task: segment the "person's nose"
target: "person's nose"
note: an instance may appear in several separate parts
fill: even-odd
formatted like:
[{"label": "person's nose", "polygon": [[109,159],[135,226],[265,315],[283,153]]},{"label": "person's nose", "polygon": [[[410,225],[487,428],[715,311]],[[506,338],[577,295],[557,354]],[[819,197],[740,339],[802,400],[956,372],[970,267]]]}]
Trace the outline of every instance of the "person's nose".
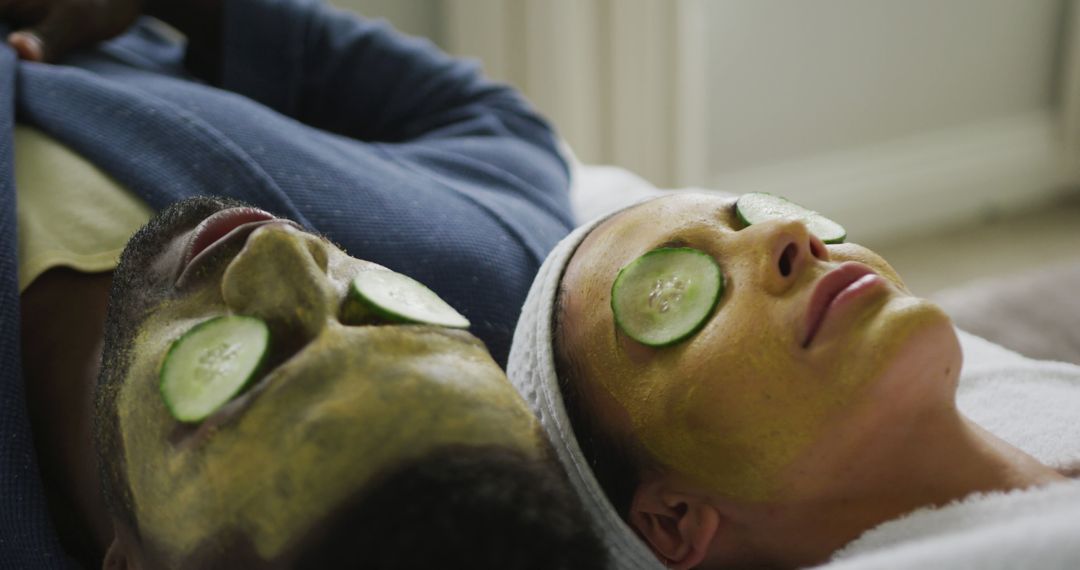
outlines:
[{"label": "person's nose", "polygon": [[825,244],[817,237],[810,233],[804,222],[792,219],[779,219],[755,224],[739,232],[758,244],[752,248],[757,258],[755,269],[762,282],[763,288],[771,294],[782,295],[799,281],[800,276],[812,265],[814,260],[828,261],[829,255]]},{"label": "person's nose", "polygon": [[271,224],[257,229],[248,238],[242,250],[230,264],[223,275],[222,292],[226,305],[236,313],[260,318],[267,322],[274,336],[301,344],[313,339],[336,314],[339,296],[326,274],[328,255],[327,246],[321,239],[284,224]]}]

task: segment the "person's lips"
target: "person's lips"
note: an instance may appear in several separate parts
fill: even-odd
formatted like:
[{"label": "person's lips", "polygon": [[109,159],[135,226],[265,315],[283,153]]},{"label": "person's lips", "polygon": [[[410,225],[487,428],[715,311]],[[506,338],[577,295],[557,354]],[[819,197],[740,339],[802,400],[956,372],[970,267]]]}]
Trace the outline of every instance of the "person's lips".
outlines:
[{"label": "person's lips", "polygon": [[265,211],[250,207],[237,207],[222,210],[208,217],[192,230],[185,243],[176,281],[176,287],[182,286],[201,264],[223,246],[234,241],[246,239],[256,228],[273,223],[284,223],[299,227],[289,220],[277,218]]},{"label": "person's lips", "polygon": [[819,280],[811,295],[804,322],[804,335],[803,348],[807,348],[818,333],[830,310],[847,300],[855,297],[877,285],[886,283],[884,279],[867,266],[857,262],[847,261],[828,273]]}]

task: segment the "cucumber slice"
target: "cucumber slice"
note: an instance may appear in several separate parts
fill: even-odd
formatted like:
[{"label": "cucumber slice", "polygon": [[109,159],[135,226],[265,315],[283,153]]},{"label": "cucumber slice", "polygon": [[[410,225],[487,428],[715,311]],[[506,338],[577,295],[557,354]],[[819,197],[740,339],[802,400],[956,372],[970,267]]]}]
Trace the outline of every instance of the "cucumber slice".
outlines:
[{"label": "cucumber slice", "polygon": [[806,208],[784,198],[765,193],[747,193],[739,197],[736,203],[736,211],[739,218],[744,224],[749,225],[775,219],[791,218],[798,219],[804,222],[811,233],[815,235],[825,243],[831,244],[844,242],[846,238],[846,230],[839,224],[815,211]]},{"label": "cucumber slice", "polygon": [[164,359],[160,373],[160,390],[166,406],[174,418],[182,422],[199,422],[229,401],[244,388],[255,375],[267,353],[269,342],[269,330],[265,322],[256,318],[243,316],[222,316],[205,321],[195,326],[173,343]]},{"label": "cucumber slice", "polygon": [[617,326],[626,334],[642,344],[658,347],[677,343],[697,332],[707,321],[723,292],[724,280],[720,267],[713,257],[699,250],[684,248],[661,248],[646,253],[621,269],[612,286],[611,305]]},{"label": "cucumber slice", "polygon": [[427,287],[408,276],[384,269],[364,270],[354,278],[350,284],[348,298],[342,311],[344,321],[360,324],[370,322],[372,318],[394,322],[424,324],[453,328],[468,328],[471,324],[467,319]]}]

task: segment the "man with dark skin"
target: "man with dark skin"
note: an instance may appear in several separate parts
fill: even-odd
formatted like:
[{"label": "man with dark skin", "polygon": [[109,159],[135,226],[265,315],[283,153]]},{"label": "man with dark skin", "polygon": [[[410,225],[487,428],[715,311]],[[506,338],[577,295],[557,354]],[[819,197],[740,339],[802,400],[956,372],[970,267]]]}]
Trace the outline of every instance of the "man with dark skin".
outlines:
[{"label": "man with dark skin", "polygon": [[[518,307],[542,255],[570,225],[565,171],[549,129],[511,90],[482,81],[475,70],[370,24],[306,2],[0,2],[0,22],[12,24],[8,42],[26,63],[15,64],[12,50],[0,48],[0,72],[18,80],[0,93],[0,192],[0,227],[13,232],[14,188],[10,156],[11,113],[104,171],[112,181],[88,198],[53,210],[78,217],[99,201],[139,201],[159,213],[129,242],[117,267],[51,266],[28,278],[24,258],[17,259],[25,286],[16,288],[14,255],[5,253],[0,392],[0,502],[0,568],[99,566],[114,568],[274,567],[413,567],[425,565],[513,568],[593,568],[603,564],[588,527],[551,462],[533,418],[500,371]],[[272,332],[268,363],[251,387],[198,424],[182,423],[171,417],[158,390],[161,363],[173,343],[195,325],[225,314],[261,318]],[[494,354],[469,333],[416,325],[343,322],[341,310],[351,278],[375,266],[347,251],[423,280],[474,322],[471,330]],[[185,49],[175,49],[145,21],[100,49],[79,51],[125,30],[142,11],[170,22],[189,38]],[[184,198],[210,192],[231,198]],[[277,76],[286,67],[302,76]]]},{"label": "man with dark skin", "polygon": [[[24,336],[31,409],[46,480],[51,482],[54,509],[74,516],[56,518],[64,542],[92,550],[106,548],[105,567],[217,567],[224,561],[206,552],[226,551],[225,562],[246,567],[288,567],[317,547],[318,528],[335,525],[335,511],[363,498],[365,489],[384,471],[441,449],[497,449],[542,468],[545,453],[533,419],[480,343],[467,334],[414,325],[348,326],[338,319],[349,280],[371,264],[349,257],[327,241],[272,217],[254,229],[241,228],[207,247],[212,257],[191,261],[182,254],[202,221],[249,211],[214,200],[183,201],[161,214],[131,241],[113,279],[112,306],[102,339],[99,318],[104,315],[107,275],[84,276],[72,271],[51,272],[24,296]],[[274,330],[271,362],[252,388],[199,424],[183,424],[168,415],[158,390],[158,371],[165,352],[190,324],[227,313],[260,317]],[[71,285],[92,287],[92,303],[71,303]],[[546,500],[559,497],[559,487],[541,478],[535,484],[548,485]],[[185,267],[199,277],[174,280]],[[92,421],[98,423],[95,441],[87,441]],[[97,403],[91,389],[99,372]],[[469,524],[470,515],[459,512],[460,523]],[[425,518],[437,509],[425,504]]]}]

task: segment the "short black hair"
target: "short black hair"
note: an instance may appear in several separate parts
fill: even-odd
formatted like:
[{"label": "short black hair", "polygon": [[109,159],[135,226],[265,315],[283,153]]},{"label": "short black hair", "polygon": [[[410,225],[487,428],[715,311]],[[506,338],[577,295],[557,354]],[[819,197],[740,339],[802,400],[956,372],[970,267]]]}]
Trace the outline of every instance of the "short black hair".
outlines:
[{"label": "short black hair", "polygon": [[556,297],[552,318],[553,352],[558,383],[565,408],[578,444],[590,468],[609,501],[624,520],[628,519],[633,496],[641,481],[644,464],[641,453],[636,443],[618,435],[605,428],[602,423],[588,407],[584,386],[585,378],[580,365],[562,334],[565,318],[567,290],[560,284]]},{"label": "short black hair", "polygon": [[[149,268],[151,260],[172,237],[181,230],[192,227],[208,216],[227,207],[244,206],[243,202],[221,197],[197,197],[175,203],[156,215],[130,238],[114,271],[104,330],[101,367],[95,389],[95,403],[92,427],[102,485],[102,493],[111,514],[139,537],[139,528],[134,511],[134,505],[125,471],[126,459],[116,405],[119,393],[131,363],[132,351],[139,326],[152,308],[147,300],[164,289],[166,284],[155,279]],[[135,290],[144,295],[131,295]]]},{"label": "short black hair", "polygon": [[312,530],[292,565],[296,568],[396,570],[434,568],[456,568],[514,570],[599,570],[607,567],[606,554],[581,505],[552,456],[536,458],[509,447],[447,445],[377,475],[354,499],[324,524]]}]

